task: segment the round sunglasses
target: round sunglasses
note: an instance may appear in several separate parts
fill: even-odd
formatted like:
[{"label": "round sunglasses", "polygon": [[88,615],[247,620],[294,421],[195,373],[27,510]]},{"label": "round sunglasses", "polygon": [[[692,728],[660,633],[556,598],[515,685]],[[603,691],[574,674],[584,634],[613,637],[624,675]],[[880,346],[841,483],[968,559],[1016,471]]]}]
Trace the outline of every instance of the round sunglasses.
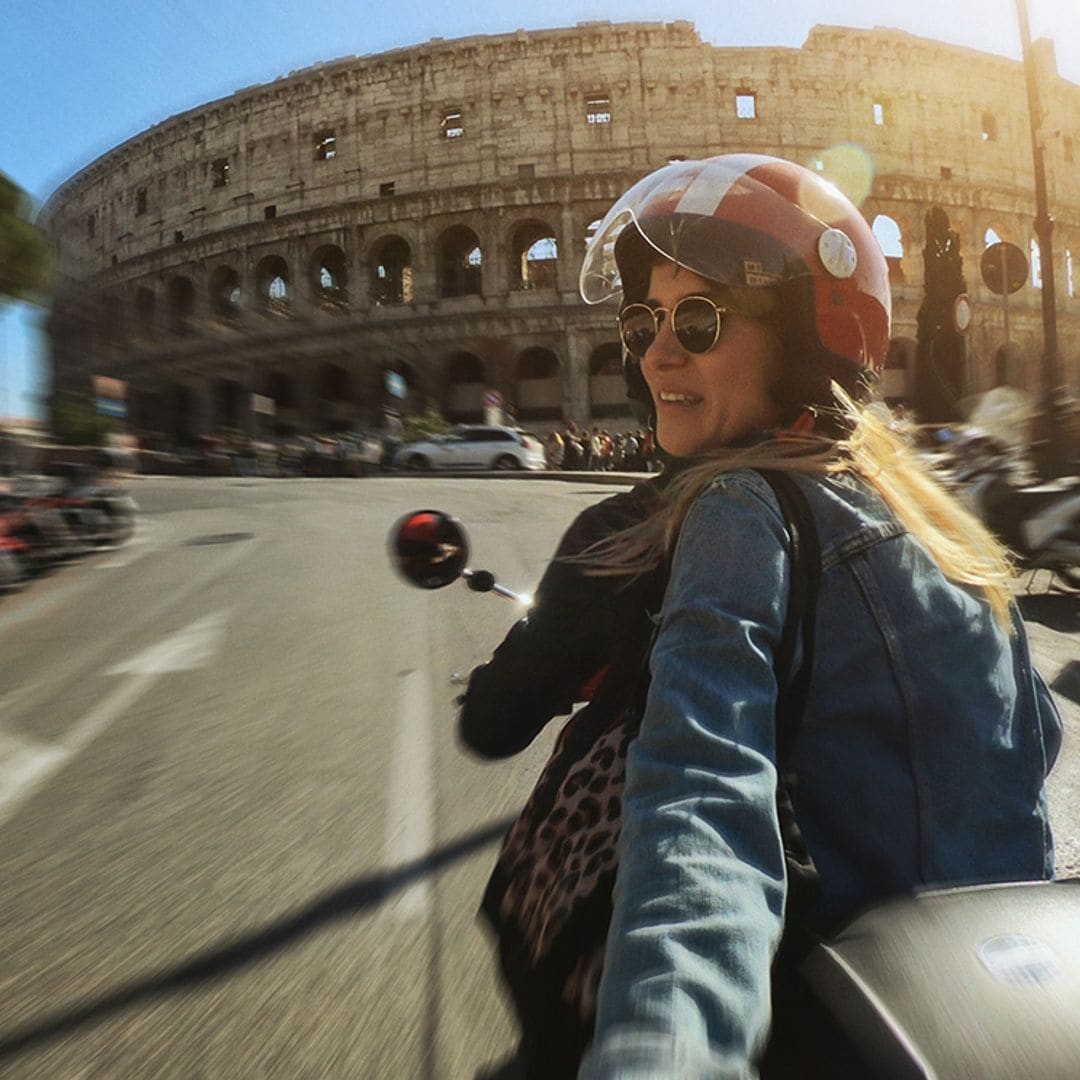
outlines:
[{"label": "round sunglasses", "polygon": [[618,318],[620,336],[625,349],[639,361],[658,336],[662,316],[670,314],[672,327],[679,344],[688,352],[698,354],[707,352],[715,345],[719,337],[725,310],[707,296],[691,295],[681,298],[671,309],[640,303],[627,304],[620,312]]}]

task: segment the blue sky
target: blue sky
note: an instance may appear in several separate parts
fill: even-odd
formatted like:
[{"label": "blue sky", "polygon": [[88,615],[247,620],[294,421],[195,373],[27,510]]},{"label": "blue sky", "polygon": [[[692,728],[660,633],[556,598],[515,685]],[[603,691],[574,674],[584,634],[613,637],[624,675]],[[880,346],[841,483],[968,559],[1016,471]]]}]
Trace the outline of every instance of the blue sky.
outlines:
[{"label": "blue sky", "polygon": [[[909,0],[898,6],[861,0],[667,0],[473,0],[460,4],[419,0],[398,4],[353,0],[153,0],[5,0],[0,13],[0,168],[40,204],[65,179],[113,146],[173,114],[322,60],[375,53],[432,39],[571,25],[587,20],[692,20],[705,40],[716,44],[801,46],[812,25],[887,26],[1016,58],[1021,53],[1014,0]],[[22,306],[0,310],[0,415],[41,416],[45,345],[39,312]],[[1080,0],[1028,0],[1033,36],[1054,38],[1060,74],[1080,84]]]}]

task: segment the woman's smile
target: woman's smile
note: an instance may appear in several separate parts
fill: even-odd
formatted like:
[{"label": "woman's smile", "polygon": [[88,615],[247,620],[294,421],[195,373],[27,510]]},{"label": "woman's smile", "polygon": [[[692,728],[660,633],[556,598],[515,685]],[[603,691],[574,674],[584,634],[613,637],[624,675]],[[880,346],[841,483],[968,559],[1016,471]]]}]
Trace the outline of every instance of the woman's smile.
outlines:
[{"label": "woman's smile", "polygon": [[[641,360],[642,373],[650,390],[657,415],[657,441],[668,453],[681,458],[721,447],[754,431],[768,430],[779,423],[779,411],[771,392],[781,373],[781,347],[775,330],[764,321],[725,310],[721,314],[721,329],[715,344],[704,353],[689,352],[675,335],[669,315],[661,319],[657,334]],[[708,296],[716,291],[712,283],[666,260],[651,268],[648,305],[669,313],[684,296]]]}]

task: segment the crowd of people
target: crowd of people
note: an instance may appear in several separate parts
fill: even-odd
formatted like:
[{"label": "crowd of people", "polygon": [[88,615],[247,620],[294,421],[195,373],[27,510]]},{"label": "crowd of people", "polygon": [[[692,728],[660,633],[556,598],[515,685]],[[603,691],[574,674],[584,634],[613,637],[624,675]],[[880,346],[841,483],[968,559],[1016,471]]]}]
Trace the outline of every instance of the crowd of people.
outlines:
[{"label": "crowd of people", "polygon": [[549,467],[553,470],[655,472],[661,469],[653,432],[645,428],[613,433],[594,425],[590,431],[578,426],[570,420],[563,431],[553,430],[547,437],[545,449]]}]

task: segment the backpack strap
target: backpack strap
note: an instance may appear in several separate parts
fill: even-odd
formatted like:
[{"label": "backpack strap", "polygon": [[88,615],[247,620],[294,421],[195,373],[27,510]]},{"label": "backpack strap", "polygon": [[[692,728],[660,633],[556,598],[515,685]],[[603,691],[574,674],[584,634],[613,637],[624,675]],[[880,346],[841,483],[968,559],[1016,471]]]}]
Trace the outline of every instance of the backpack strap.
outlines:
[{"label": "backpack strap", "polygon": [[[815,649],[817,600],[820,587],[821,569],[820,543],[812,511],[804,493],[790,473],[778,470],[758,470],[776,495],[791,538],[792,558],[787,609],[782,634],[775,661],[779,689],[777,707],[778,743],[778,763],[785,768],[801,724],[811,679]],[[796,645],[801,640],[802,646],[801,664],[793,671]]]},{"label": "backpack strap", "polygon": [[[788,601],[784,625],[774,664],[778,683],[776,715],[777,739],[777,808],[788,881],[784,932],[773,970],[774,1000],[778,988],[789,987],[790,970],[815,942],[812,912],[820,892],[820,878],[799,827],[795,812],[797,779],[790,767],[791,752],[802,722],[814,661],[816,611],[821,574],[820,544],[813,514],[803,491],[789,473],[776,470],[758,470],[775,493],[791,539],[792,553]],[[802,641],[801,664],[793,671],[796,643]]]}]

